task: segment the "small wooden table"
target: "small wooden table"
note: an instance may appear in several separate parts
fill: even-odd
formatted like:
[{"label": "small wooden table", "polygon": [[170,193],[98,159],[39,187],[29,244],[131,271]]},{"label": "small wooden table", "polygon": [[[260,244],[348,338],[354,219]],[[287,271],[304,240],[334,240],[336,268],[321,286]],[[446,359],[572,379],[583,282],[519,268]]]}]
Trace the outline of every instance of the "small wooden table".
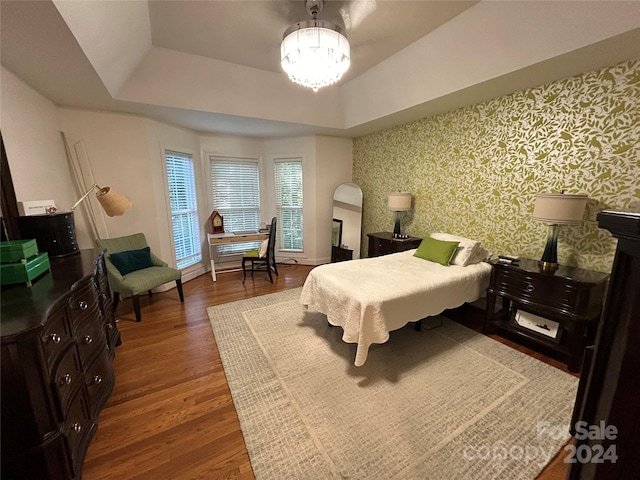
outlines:
[{"label": "small wooden table", "polygon": [[[541,273],[536,259],[521,259],[518,264],[503,264],[496,262],[491,262],[493,266],[490,283],[487,290],[486,313],[484,331],[488,332],[496,328],[551,350],[561,355],[566,360],[571,371],[580,371],[585,346],[593,344],[596,330],[601,313],[609,274],[586,270],[575,267],[562,266],[554,273]],[[519,310],[556,322],[558,329],[557,334],[551,337],[518,323],[516,315]],[[494,311],[497,297],[502,297],[502,307],[498,312]]]},{"label": "small wooden table", "polygon": [[227,233],[214,234],[208,233],[208,239],[211,268],[212,280],[216,282],[216,276],[214,260],[215,256],[214,248],[219,245],[237,243],[253,242],[262,241],[268,238],[269,234],[266,232],[261,232],[238,234],[231,232],[225,232]]}]

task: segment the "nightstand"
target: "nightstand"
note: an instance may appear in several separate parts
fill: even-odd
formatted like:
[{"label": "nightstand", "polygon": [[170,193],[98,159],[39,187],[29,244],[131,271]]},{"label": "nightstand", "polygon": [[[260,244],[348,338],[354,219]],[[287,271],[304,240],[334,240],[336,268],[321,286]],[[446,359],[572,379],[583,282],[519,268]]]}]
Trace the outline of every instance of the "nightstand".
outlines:
[{"label": "nightstand", "polygon": [[[487,290],[486,313],[484,333],[497,329],[513,336],[518,340],[522,340],[558,354],[566,361],[571,371],[580,371],[585,346],[593,344],[607,286],[608,274],[586,270],[575,267],[561,266],[553,273],[540,273],[537,260],[521,259],[518,264],[504,264],[493,261],[490,284]],[[502,298],[502,308],[496,312],[495,306],[497,297]]]},{"label": "nightstand", "polygon": [[377,233],[371,233],[367,234],[369,243],[368,250],[368,257],[375,257],[408,250],[416,248],[420,245],[422,238],[414,237],[410,237],[406,239],[399,239],[393,238],[393,232],[379,232]]},{"label": "nightstand", "polygon": [[353,259],[353,250],[334,246],[332,246],[331,263],[339,262],[344,261],[348,261]]}]

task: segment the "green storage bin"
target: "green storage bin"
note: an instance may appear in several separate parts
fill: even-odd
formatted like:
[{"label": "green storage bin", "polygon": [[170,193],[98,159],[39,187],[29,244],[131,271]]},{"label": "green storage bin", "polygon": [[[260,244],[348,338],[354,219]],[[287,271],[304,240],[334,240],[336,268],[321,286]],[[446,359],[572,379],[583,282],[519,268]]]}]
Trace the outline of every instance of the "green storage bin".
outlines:
[{"label": "green storage bin", "polygon": [[3,263],[25,262],[32,257],[36,256],[38,253],[38,247],[35,239],[31,239],[27,240],[17,240],[0,242],[0,263],[5,264]]},{"label": "green storage bin", "polygon": [[42,252],[28,259],[24,262],[4,263],[0,264],[0,285],[6,285],[24,283],[30,287],[33,279],[45,272],[50,270],[50,264],[47,252]]}]

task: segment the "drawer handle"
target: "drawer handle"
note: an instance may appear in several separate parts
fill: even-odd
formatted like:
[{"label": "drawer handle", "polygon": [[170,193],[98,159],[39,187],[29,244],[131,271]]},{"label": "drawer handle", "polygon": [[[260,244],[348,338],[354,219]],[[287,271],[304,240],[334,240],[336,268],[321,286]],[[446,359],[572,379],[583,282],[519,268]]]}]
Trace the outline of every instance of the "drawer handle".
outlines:
[{"label": "drawer handle", "polygon": [[72,377],[70,374],[66,374],[60,378],[58,383],[62,386],[69,385],[72,383]]},{"label": "drawer handle", "polygon": [[94,384],[98,385],[99,384],[102,382],[102,379],[100,375],[95,375],[93,378]]},{"label": "drawer handle", "polygon": [[77,423],[74,423],[72,427],[75,433],[77,434],[81,432],[82,428],[81,424]]},{"label": "drawer handle", "polygon": [[93,340],[91,336],[89,335],[85,335],[83,339],[83,343],[86,344],[91,344]]},{"label": "drawer handle", "polygon": [[88,306],[87,302],[83,301],[80,301],[79,303],[79,307],[81,310],[85,310],[89,307]]},{"label": "drawer handle", "polygon": [[535,289],[535,285],[530,283],[525,287],[525,291],[528,293],[530,293],[534,291]]},{"label": "drawer handle", "polygon": [[56,333],[52,333],[50,336],[51,340],[54,344],[59,344],[61,341],[61,337],[60,335]]}]

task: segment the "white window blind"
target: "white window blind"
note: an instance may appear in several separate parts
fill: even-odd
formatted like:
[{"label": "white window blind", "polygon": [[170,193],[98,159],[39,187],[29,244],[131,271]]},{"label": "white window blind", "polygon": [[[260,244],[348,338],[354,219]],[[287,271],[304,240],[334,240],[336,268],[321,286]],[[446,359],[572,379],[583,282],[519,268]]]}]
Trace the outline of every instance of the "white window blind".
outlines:
[{"label": "white window blind", "polygon": [[165,150],[165,157],[172,223],[174,245],[177,267],[181,269],[200,261],[202,257],[199,235],[199,224],[197,212],[197,201],[195,184],[193,159],[192,155]]},{"label": "white window blind", "polygon": [[[260,199],[259,164],[257,159],[232,159],[214,156],[210,156],[210,180],[213,208],[223,216],[225,232],[257,231],[260,227]],[[259,242],[248,242],[217,246],[218,255],[230,255],[244,252],[249,249],[258,248]]]},{"label": "white window blind", "polygon": [[295,251],[303,251],[303,195],[302,160],[287,160],[285,161],[276,161],[275,166],[276,206],[280,244],[280,250]]}]

